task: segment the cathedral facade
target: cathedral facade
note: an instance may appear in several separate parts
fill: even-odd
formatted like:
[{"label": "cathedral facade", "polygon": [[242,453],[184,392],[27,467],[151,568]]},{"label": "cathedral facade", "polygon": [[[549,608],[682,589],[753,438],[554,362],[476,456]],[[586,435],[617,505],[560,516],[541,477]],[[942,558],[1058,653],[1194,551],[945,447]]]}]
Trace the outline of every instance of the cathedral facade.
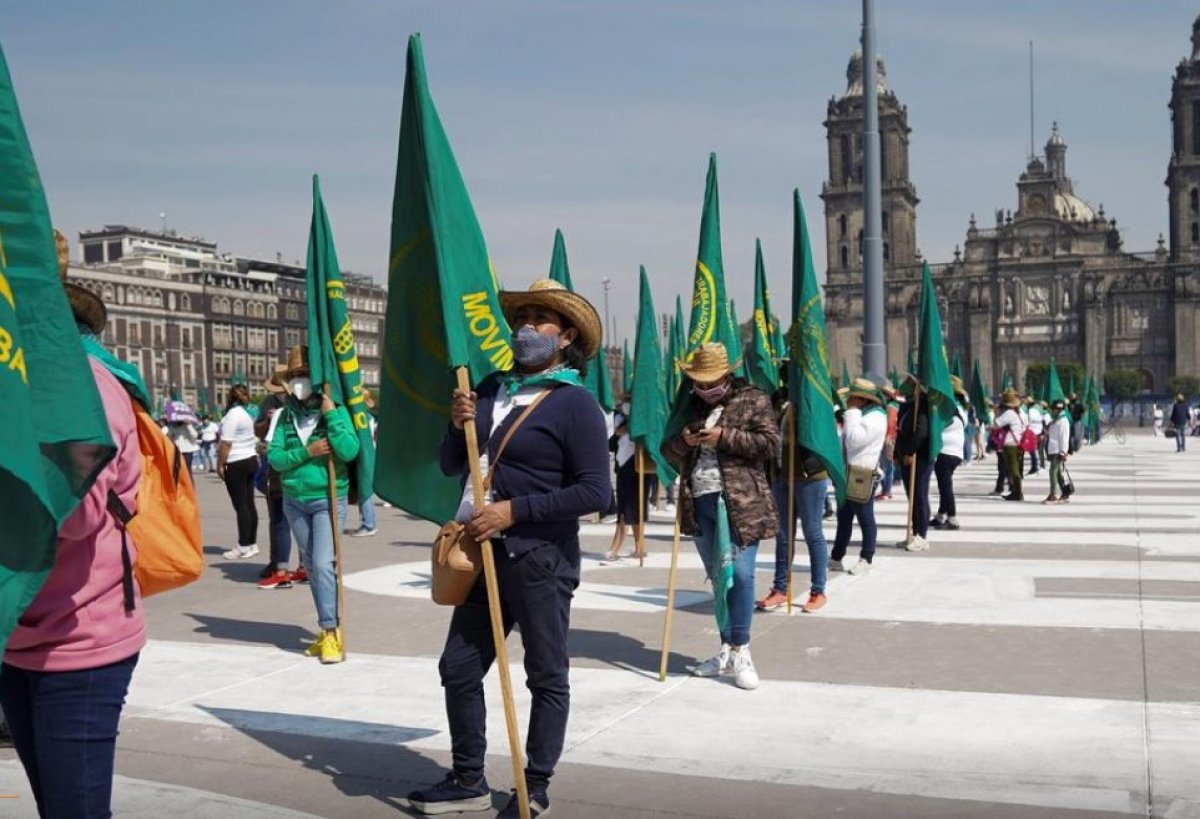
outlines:
[{"label": "cathedral facade", "polygon": [[[931,265],[949,355],[959,353],[966,369],[978,358],[987,384],[996,389],[1002,372],[1012,374],[1021,388],[1027,366],[1051,359],[1078,362],[1097,375],[1118,367],[1139,371],[1144,391],[1162,393],[1172,375],[1200,375],[1200,138],[1200,21],[1197,17],[1192,34],[1192,54],[1176,67],[1170,103],[1173,139],[1167,173],[1169,242],[1160,236],[1156,250],[1135,254],[1125,250],[1116,220],[1077,195],[1067,170],[1067,144],[1055,125],[1044,147],[1044,157],[1032,157],[1017,181],[1016,208],[996,211],[981,225],[972,213],[961,250],[957,248],[952,261]],[[827,254],[826,309],[831,367],[837,370],[844,359],[852,371],[861,371],[862,316],[862,59],[858,54],[850,60],[846,93],[829,101],[826,122],[829,162],[828,180],[823,186]],[[909,176],[907,110],[888,87],[881,61],[877,65],[881,149],[886,333],[889,363],[904,371],[909,348],[916,343],[922,264],[916,241],[917,192]]]}]

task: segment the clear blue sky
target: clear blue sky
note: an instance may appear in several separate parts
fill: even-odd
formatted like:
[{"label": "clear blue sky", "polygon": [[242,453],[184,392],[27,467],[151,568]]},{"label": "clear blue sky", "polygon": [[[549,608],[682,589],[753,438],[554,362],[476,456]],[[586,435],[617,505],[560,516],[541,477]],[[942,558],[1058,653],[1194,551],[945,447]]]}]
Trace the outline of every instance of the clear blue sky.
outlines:
[{"label": "clear blue sky", "polygon": [[[422,31],[431,87],[470,190],[502,283],[521,287],[547,270],[555,227],[564,229],[576,287],[603,309],[600,280],[610,276],[619,337],[632,333],[639,263],[647,265],[660,311],[690,291],[707,154],[719,152],[725,267],[743,318],[752,304],[753,239],[760,235],[778,312],[786,312],[791,262],[790,192],[798,186],[809,211],[818,268],[824,267],[820,190],[827,163],[822,123],[829,97],[844,91],[846,63],[860,36],[860,3],[852,0],[210,0],[9,0],[0,9],[0,34],[56,221],[70,235],[111,222],[155,228],[163,211],[170,227],[216,241],[226,251],[294,260],[304,255],[310,211],[310,173],[319,171],[344,267],[382,277],[385,268],[406,37]],[[1056,119],[1069,144],[1068,165],[1079,195],[1118,219],[1129,250],[1150,250],[1167,224],[1165,174],[1169,153],[1169,93],[1174,66],[1190,51],[1190,28],[1200,5],[1182,0],[879,0],[878,38],[890,85],[910,111],[912,176],[919,194],[918,245],[930,261],[946,261],[962,240],[971,211],[990,226],[996,207],[1015,208],[1015,183],[1028,154],[1027,42],[1036,41],[1038,151]]]}]

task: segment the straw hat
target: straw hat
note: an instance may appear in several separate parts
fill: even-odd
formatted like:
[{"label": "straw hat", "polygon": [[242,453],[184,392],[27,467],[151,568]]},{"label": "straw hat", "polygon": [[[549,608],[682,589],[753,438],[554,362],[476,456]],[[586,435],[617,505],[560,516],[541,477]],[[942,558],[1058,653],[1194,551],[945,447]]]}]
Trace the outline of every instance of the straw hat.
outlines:
[{"label": "straw hat", "polygon": [[690,362],[684,363],[681,368],[682,372],[693,381],[704,383],[712,383],[720,380],[733,371],[725,345],[717,342],[710,342],[699,345]]},{"label": "straw hat", "polygon": [[860,377],[853,380],[848,391],[848,398],[859,398],[877,404],[883,403],[878,387],[872,381]]},{"label": "straw hat", "polygon": [[964,397],[967,397],[962,380],[959,376],[951,374],[950,379],[954,394]]},{"label": "straw hat", "polygon": [[527,291],[500,291],[499,296],[500,305],[510,325],[514,323],[514,316],[521,307],[532,304],[544,307],[562,315],[569,325],[577,329],[580,346],[586,358],[590,359],[599,351],[602,338],[602,325],[598,314],[593,305],[581,296],[569,290],[562,284],[550,279],[539,279],[532,284]]},{"label": "straw hat", "polygon": [[363,399],[368,411],[374,412],[376,408],[376,402],[372,393],[369,388],[363,387],[362,390]]},{"label": "straw hat", "polygon": [[1185,399],[1184,395],[1182,393],[1178,394],[1177,393],[1175,400],[1178,402],[1183,402]]},{"label": "straw hat", "polygon": [[72,311],[77,321],[85,325],[97,336],[102,333],[107,321],[107,310],[101,298],[84,287],[68,282],[69,250],[67,241],[60,231],[54,230],[54,236],[57,254],[58,271]]},{"label": "straw hat", "polygon": [[1001,406],[1009,408],[1019,408],[1021,404],[1021,400],[1015,389],[1010,387],[1002,393],[1000,401]]},{"label": "straw hat", "polygon": [[278,395],[288,392],[285,383],[287,370],[288,368],[286,364],[275,364],[273,375],[264,382],[264,388],[268,393]]},{"label": "straw hat", "polygon": [[311,373],[309,365],[308,348],[303,345],[293,346],[289,351],[287,363],[283,372],[282,378],[286,380],[299,376],[307,376]]}]

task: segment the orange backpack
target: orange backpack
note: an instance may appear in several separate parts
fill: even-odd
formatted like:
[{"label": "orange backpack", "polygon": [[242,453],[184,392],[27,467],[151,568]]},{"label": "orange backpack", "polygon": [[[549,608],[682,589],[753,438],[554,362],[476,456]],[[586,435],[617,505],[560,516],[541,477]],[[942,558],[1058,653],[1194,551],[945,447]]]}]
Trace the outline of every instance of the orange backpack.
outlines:
[{"label": "orange backpack", "polygon": [[[136,423],[139,447],[143,458],[143,469],[137,496],[137,513],[131,513],[110,489],[107,508],[122,523],[125,609],[134,609],[132,577],[136,576],[141,595],[145,597],[185,585],[198,579],[205,566],[200,518],[194,485],[178,448],[164,433],[141,403],[131,397]],[[136,569],[132,568],[126,535],[132,538],[139,554]]]}]

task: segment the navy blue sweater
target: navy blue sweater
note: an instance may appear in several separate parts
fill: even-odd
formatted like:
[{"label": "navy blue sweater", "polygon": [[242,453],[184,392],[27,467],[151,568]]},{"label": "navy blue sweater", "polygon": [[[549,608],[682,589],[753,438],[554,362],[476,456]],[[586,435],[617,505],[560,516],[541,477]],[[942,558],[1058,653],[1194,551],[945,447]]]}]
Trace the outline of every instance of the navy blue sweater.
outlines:
[{"label": "navy blue sweater", "polygon": [[[492,484],[493,500],[510,500],[515,524],[503,533],[507,550],[515,556],[548,541],[557,543],[575,563],[579,560],[578,531],[579,517],[606,509],[610,501],[609,452],[604,418],[594,398],[585,388],[559,384],[532,412],[515,433],[497,463],[494,455],[510,426],[524,409],[515,407],[488,439],[499,381],[491,375],[477,386],[476,425],[481,447],[487,451],[489,463],[496,463]],[[451,425],[441,444],[441,468],[446,475],[462,475],[464,487],[469,475],[465,432]]]}]

